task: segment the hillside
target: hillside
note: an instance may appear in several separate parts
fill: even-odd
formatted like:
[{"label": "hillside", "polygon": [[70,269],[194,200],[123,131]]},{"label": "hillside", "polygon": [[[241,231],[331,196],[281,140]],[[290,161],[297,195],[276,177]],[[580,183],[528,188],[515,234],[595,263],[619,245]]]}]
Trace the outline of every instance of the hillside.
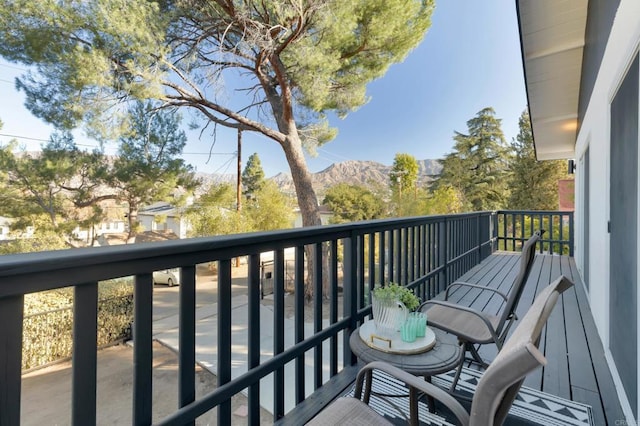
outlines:
[{"label": "hillside", "polygon": [[[344,162],[335,163],[323,170],[312,175],[314,188],[319,195],[323,194],[330,187],[340,183],[356,184],[371,187],[382,184],[387,186],[389,179],[389,174],[392,167],[373,161],[359,161],[352,160]],[[423,185],[429,182],[433,176],[439,174],[441,167],[437,160],[419,160],[419,172],[418,179],[420,184]],[[288,193],[293,195],[295,191],[291,177],[289,173],[280,173],[270,178],[270,179],[276,182],[283,192]]]}]

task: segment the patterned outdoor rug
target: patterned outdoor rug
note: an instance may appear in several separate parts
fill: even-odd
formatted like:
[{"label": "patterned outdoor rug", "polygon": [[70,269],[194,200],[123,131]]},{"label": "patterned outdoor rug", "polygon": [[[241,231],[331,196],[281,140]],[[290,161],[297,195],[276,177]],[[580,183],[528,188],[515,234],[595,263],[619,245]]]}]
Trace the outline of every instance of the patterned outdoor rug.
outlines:
[{"label": "patterned outdoor rug", "polygon": [[[528,425],[561,426],[572,425],[589,426],[594,424],[590,406],[565,399],[529,388],[523,386],[512,406],[505,424],[510,425]],[[395,395],[399,398],[380,397],[372,394],[370,405],[373,409],[393,423],[405,425],[408,419],[409,405],[406,388],[403,383],[392,377],[376,370],[374,375],[373,390],[376,394]],[[426,425],[445,425],[458,424],[455,420],[442,413],[441,405],[437,405],[437,411],[440,415],[430,413],[426,403],[421,399],[418,407],[420,423]],[[474,370],[464,368],[455,391],[466,396],[471,396],[482,373]],[[434,384],[448,389],[456,371],[431,378]],[[346,394],[353,397],[353,388]],[[469,404],[464,405],[468,408]]]}]

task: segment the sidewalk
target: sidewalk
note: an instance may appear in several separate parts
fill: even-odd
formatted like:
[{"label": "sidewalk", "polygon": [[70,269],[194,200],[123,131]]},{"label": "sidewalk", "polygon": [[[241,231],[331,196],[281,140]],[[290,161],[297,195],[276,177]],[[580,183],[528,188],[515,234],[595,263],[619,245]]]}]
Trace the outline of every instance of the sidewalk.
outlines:
[{"label": "sidewalk", "polygon": [[[217,361],[217,302],[209,306],[196,309],[196,361],[210,372],[217,375],[218,368]],[[232,362],[231,377],[234,379],[247,372],[248,360],[248,303],[246,295],[232,298]],[[260,345],[261,361],[267,361],[273,357],[273,347],[274,313],[271,307],[260,304],[260,332],[261,338]],[[154,322],[154,338],[171,348],[178,351],[178,314]],[[294,384],[295,372],[293,363],[289,363],[285,368],[285,413],[295,406]],[[261,380],[260,390],[261,406],[273,414],[273,375],[268,375]],[[313,392],[313,350],[306,353],[305,385],[307,396]],[[285,349],[294,345],[294,320],[285,317]],[[326,342],[323,348],[324,364],[323,369],[325,381],[329,379],[329,342]],[[305,327],[305,337],[313,336],[313,324],[306,322]],[[338,364],[342,363],[342,339],[338,339]],[[324,320],[322,325],[328,325],[328,320]]]}]

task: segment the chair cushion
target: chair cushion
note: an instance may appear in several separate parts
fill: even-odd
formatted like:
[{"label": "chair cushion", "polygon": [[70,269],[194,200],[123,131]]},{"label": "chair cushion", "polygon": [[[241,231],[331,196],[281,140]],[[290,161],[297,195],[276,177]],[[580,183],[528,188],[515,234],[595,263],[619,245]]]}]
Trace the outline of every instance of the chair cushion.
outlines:
[{"label": "chair cushion", "polygon": [[337,399],[323,410],[307,424],[319,426],[334,425],[353,425],[358,426],[381,425],[393,425],[386,420],[365,403],[358,399],[350,397],[342,397]]},{"label": "chair cushion", "polygon": [[474,314],[451,307],[439,305],[432,305],[427,311],[427,318],[428,325],[438,328],[456,335],[466,341],[474,343],[489,343],[494,341],[486,324],[476,315],[479,314],[488,320],[495,331],[499,321],[499,317],[480,312]]}]

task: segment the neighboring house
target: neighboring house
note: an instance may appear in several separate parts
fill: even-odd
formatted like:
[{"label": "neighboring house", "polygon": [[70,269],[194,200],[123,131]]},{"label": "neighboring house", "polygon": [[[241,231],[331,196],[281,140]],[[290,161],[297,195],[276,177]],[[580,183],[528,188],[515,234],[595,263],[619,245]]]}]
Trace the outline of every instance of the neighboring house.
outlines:
[{"label": "neighboring house", "polygon": [[11,239],[9,235],[10,231],[10,228],[11,220],[8,218],[0,216],[0,240],[7,240]]},{"label": "neighboring house", "polygon": [[94,239],[105,234],[125,233],[127,229],[127,222],[123,220],[111,220],[109,221],[105,221],[95,226],[91,229],[77,227],[72,231],[72,235],[78,240],[82,241],[88,244]]},{"label": "neighboring house", "polygon": [[30,226],[25,230],[18,233],[11,234],[11,225],[14,219],[0,216],[0,240],[12,240],[18,238],[29,238],[33,236],[34,232],[34,228]]},{"label": "neighboring house", "polygon": [[187,238],[189,228],[188,223],[183,214],[183,209],[174,206],[166,202],[158,202],[141,209],[138,213],[138,221],[143,227],[145,231],[171,231],[181,239]]},{"label": "neighboring house", "polygon": [[[333,213],[326,205],[322,205],[318,208],[320,209],[320,213],[321,225],[325,225],[329,224],[332,217]],[[297,206],[294,210],[295,217],[293,227],[298,228],[302,227],[302,216],[299,208]]]},{"label": "neighboring house", "polygon": [[529,105],[538,159],[576,159],[575,205],[576,209],[575,257],[584,282],[597,328],[604,344],[607,359],[628,421],[620,419],[621,424],[638,424],[640,402],[638,397],[639,357],[638,274],[639,240],[639,137],[640,69],[639,58],[640,36],[640,0],[521,0],[517,2]]}]

